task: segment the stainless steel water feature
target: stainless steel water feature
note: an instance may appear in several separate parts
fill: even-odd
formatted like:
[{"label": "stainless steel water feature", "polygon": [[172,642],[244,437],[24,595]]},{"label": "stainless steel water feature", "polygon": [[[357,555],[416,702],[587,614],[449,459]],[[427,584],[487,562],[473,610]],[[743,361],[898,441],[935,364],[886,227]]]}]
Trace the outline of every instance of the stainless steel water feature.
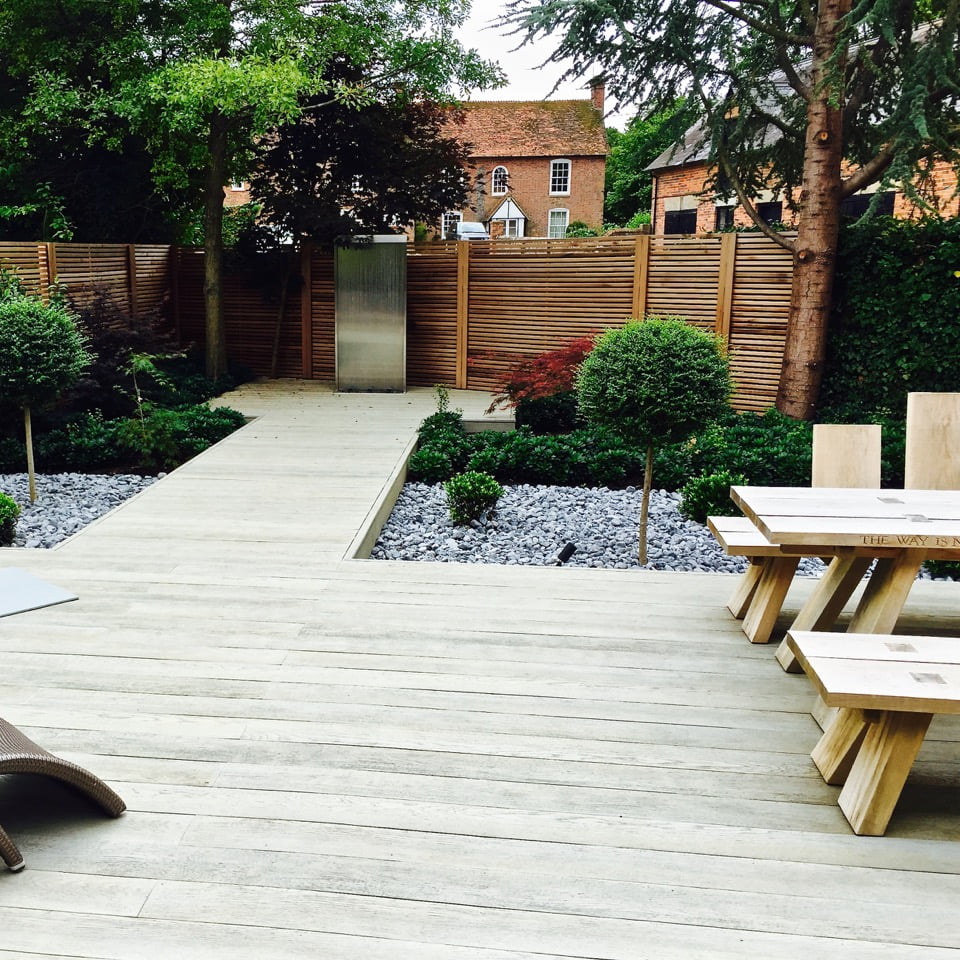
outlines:
[{"label": "stainless steel water feature", "polygon": [[406,385],[406,237],[393,235],[374,235],[369,237],[355,237],[352,245],[336,247],[335,264],[336,358],[336,383],[338,391],[357,392],[405,392]]}]

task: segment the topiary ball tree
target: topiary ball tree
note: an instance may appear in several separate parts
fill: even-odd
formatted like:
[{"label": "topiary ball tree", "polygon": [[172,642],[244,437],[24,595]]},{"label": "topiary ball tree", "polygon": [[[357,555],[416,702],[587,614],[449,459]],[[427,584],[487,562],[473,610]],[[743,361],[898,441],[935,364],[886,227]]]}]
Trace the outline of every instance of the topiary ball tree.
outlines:
[{"label": "topiary ball tree", "polygon": [[624,327],[603,333],[580,367],[576,385],[580,414],[588,421],[611,429],[629,442],[647,449],[639,533],[639,563],[647,563],[647,523],[655,446],[683,441],[719,417],[726,409],[732,389],[727,358],[720,340],[679,318],[668,317],[629,321]]},{"label": "topiary ball tree", "polygon": [[63,305],[55,303],[47,304],[26,295],[0,301],[0,402],[18,407],[23,410],[29,482],[30,501],[36,500],[36,490],[30,409],[53,403],[65,389],[74,384],[90,361],[83,338],[72,316]]}]

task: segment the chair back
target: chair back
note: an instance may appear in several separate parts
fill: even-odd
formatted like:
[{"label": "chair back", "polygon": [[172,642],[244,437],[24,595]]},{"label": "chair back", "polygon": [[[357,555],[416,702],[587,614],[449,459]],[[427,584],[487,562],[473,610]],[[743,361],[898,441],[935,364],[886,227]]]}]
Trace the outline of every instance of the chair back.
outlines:
[{"label": "chair back", "polygon": [[905,463],[904,487],[916,489],[960,490],[960,393],[928,393],[914,392],[907,395]]},{"label": "chair back", "polygon": [[812,466],[811,486],[816,487],[840,487],[879,488],[881,472],[881,426],[877,424],[815,424],[813,428]]}]

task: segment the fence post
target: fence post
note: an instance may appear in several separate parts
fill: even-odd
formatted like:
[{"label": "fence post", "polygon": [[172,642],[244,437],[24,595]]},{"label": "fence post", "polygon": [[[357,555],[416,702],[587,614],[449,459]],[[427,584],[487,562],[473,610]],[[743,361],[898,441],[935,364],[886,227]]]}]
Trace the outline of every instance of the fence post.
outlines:
[{"label": "fence post", "polygon": [[313,309],[312,286],[312,244],[308,241],[302,241],[300,254],[301,292],[301,374],[304,379],[313,379],[313,328],[312,321]]},{"label": "fence post", "polygon": [[135,244],[127,244],[127,251],[128,294],[129,310],[130,316],[134,318],[138,317],[137,275],[136,264],[136,248]]},{"label": "fence post", "polygon": [[736,266],[737,234],[732,232],[723,234],[721,238],[721,247],[717,298],[716,333],[722,340],[725,346],[729,348],[732,311]]},{"label": "fence post", "polygon": [[56,244],[52,242],[44,243],[46,251],[46,262],[47,272],[46,283],[41,283],[41,297],[45,303],[49,301],[49,286],[56,282],[57,274]]},{"label": "fence post", "polygon": [[176,245],[170,245],[167,258],[168,274],[174,327],[178,343],[182,343],[180,293],[180,247]]},{"label": "fence post", "polygon": [[455,386],[459,389],[466,389],[468,380],[467,356],[468,348],[469,318],[470,240],[457,241],[457,321],[456,344],[456,367]]},{"label": "fence post", "polygon": [[641,319],[646,312],[650,247],[650,234],[644,234],[636,238],[634,249],[634,268],[633,283],[632,318]]}]

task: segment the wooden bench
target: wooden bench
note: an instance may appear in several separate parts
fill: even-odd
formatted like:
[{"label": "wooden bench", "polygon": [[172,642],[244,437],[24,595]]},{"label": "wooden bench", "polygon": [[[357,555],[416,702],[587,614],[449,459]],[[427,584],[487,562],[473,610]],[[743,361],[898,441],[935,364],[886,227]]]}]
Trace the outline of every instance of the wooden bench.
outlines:
[{"label": "wooden bench", "polygon": [[[706,523],[727,556],[745,556],[748,560],[748,566],[726,605],[736,619],[744,620],[743,630],[752,643],[768,642],[802,554],[798,553],[784,553],[779,546],[770,543],[747,517],[729,517],[709,516]],[[817,552],[805,556],[818,556]]]},{"label": "wooden bench", "polygon": [[790,629],[786,642],[828,706],[839,708],[810,756],[828,784],[843,785],[838,804],[856,834],[879,836],[884,833],[934,714],[960,714],[960,639],[879,634],[825,633]]},{"label": "wooden bench", "polygon": [[[743,631],[752,643],[768,643],[801,557],[820,556],[820,551],[799,551],[795,548],[788,553],[768,541],[747,517],[707,517],[708,526],[728,555],[745,556],[750,562],[726,606],[735,617],[743,620]],[[813,430],[811,485],[815,487],[880,487],[881,426],[873,424],[815,424]]]}]

